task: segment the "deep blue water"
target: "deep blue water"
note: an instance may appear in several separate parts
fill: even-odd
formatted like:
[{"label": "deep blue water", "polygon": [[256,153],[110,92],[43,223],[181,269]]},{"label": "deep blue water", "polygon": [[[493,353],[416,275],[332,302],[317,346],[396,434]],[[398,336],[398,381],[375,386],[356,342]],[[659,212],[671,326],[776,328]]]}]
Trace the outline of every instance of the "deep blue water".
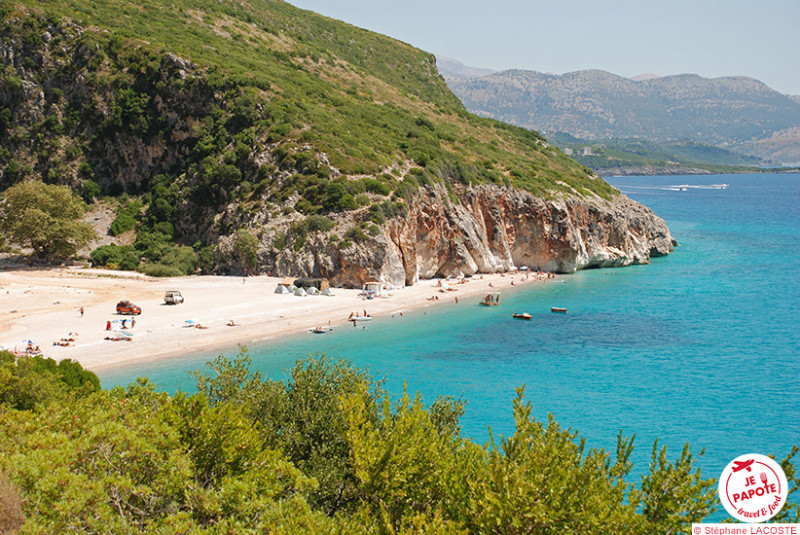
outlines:
[{"label": "deep blue water", "polygon": [[[296,359],[315,351],[343,357],[385,378],[392,394],[401,392],[404,380],[411,392],[419,391],[428,403],[440,395],[462,396],[469,402],[462,422],[465,435],[481,442],[488,438],[488,425],[496,435],[513,433],[512,404],[516,387],[523,385],[539,419],[552,412],[561,425],[578,431],[591,447],[614,448],[616,433],[637,434],[634,460],[639,470],[646,469],[654,439],[667,445],[673,459],[687,441],[693,452],[706,449],[700,463],[705,477],[717,477],[727,463],[739,455],[752,452],[785,456],[793,444],[800,444],[800,336],[797,331],[800,316],[800,174],[612,178],[608,181],[664,218],[680,245],[670,256],[653,260],[650,265],[579,272],[554,283],[504,296],[502,306],[490,309],[463,302],[405,314],[403,318],[375,320],[365,329],[338,329],[325,336],[295,336],[277,345],[250,348],[255,365],[274,378],[283,378]],[[203,368],[203,362],[216,355],[198,355],[100,375],[104,386],[127,383],[139,375],[148,375],[160,389],[192,391],[195,384],[186,372]],[[702,185],[728,183],[729,188],[672,190],[668,186],[681,184]],[[530,311],[533,322],[512,320],[511,311]],[[568,315],[549,313],[550,306],[568,307]]]}]

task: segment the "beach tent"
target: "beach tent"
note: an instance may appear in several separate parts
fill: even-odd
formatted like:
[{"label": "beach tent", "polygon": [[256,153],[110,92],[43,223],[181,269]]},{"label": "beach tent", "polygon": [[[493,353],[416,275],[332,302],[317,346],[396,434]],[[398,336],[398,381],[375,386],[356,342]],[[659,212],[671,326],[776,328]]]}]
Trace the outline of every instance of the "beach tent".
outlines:
[{"label": "beach tent", "polygon": [[382,282],[376,281],[368,281],[362,284],[362,289],[363,293],[375,297],[381,297],[384,287]]},{"label": "beach tent", "polygon": [[308,295],[306,291],[302,288],[298,288],[294,291],[294,295],[297,296],[306,296]]},{"label": "beach tent", "polygon": [[298,288],[298,287],[294,285],[291,285],[286,288],[290,291],[288,292],[294,293]]},{"label": "beach tent", "polygon": [[321,295],[330,296],[334,296],[335,294],[332,289],[333,288],[328,287],[321,292]]},{"label": "beach tent", "polygon": [[287,294],[291,293],[285,285],[278,285],[274,293],[279,294]]},{"label": "beach tent", "polygon": [[306,293],[307,291],[308,295],[317,295],[319,294],[319,290],[316,287],[312,286],[307,288],[306,289]]}]

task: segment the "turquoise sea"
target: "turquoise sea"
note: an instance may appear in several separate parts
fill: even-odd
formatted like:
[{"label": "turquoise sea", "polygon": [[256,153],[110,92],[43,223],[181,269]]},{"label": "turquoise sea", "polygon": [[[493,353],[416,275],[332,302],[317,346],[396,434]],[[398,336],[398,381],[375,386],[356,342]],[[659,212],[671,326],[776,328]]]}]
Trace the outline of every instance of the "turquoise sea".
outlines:
[{"label": "turquoise sea", "polygon": [[[614,448],[616,433],[637,434],[634,461],[638,470],[646,469],[654,439],[667,445],[673,459],[687,441],[693,452],[706,451],[700,462],[705,477],[717,477],[728,462],[743,453],[770,453],[782,459],[800,437],[800,174],[755,174],[747,175],[629,177],[607,179],[631,197],[646,204],[666,220],[679,246],[671,256],[652,260],[651,265],[577,272],[540,287],[504,295],[502,306],[490,310],[465,301],[407,313],[403,317],[376,319],[365,330],[340,328],[325,336],[299,335],[273,345],[249,348],[255,365],[273,378],[283,378],[296,359],[316,351],[344,357],[384,378],[392,394],[400,393],[406,381],[410,392],[419,391],[428,403],[440,395],[463,396],[469,402],[462,422],[464,435],[482,443],[488,438],[487,427],[496,435],[513,433],[512,400],[521,384],[539,419],[552,412],[561,425],[578,431],[591,447]],[[101,374],[104,387],[128,383],[138,375],[148,375],[160,389],[192,391],[195,385],[187,371],[201,369],[213,355],[205,354]],[[510,313],[527,311],[535,317],[529,322],[513,320]],[[550,313],[550,306],[568,307],[567,315]],[[725,190],[703,187],[727,183]],[[683,191],[669,186],[691,185]]]}]

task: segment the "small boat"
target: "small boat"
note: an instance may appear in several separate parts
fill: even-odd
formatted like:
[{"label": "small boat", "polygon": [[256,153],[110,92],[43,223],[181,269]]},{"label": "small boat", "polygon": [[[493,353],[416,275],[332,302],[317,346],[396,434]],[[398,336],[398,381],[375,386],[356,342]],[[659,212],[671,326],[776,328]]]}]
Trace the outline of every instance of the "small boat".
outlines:
[{"label": "small boat", "polygon": [[551,312],[558,313],[567,313],[567,308],[557,307],[551,307]]},{"label": "small boat", "polygon": [[513,313],[512,316],[517,319],[531,320],[532,319],[532,315],[528,313]]},{"label": "small boat", "polygon": [[500,296],[499,292],[493,292],[486,295],[484,299],[480,303],[480,305],[487,306],[498,306],[500,302]]},{"label": "small boat", "polygon": [[370,315],[365,315],[367,316],[349,316],[348,321],[358,322],[363,321],[370,321],[374,318]]},{"label": "small boat", "polygon": [[309,332],[316,334],[324,334],[332,330],[332,328],[328,327],[328,328],[320,326],[317,327],[313,329],[309,329]]}]

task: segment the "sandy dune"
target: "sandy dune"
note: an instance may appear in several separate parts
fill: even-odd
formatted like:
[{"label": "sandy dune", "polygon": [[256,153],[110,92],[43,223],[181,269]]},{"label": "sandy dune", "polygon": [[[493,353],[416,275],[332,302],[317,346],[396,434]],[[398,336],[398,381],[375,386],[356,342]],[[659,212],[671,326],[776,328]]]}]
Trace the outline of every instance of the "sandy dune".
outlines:
[{"label": "sandy dune", "polygon": [[[0,348],[23,351],[29,339],[46,355],[57,360],[70,358],[95,371],[110,367],[144,362],[197,352],[221,350],[290,333],[298,333],[320,326],[345,325],[351,312],[367,312],[376,317],[424,307],[455,303],[455,298],[465,305],[475,305],[488,291],[516,286],[545,283],[532,276],[526,279],[521,275],[486,275],[452,286],[458,291],[440,292],[436,281],[423,281],[412,287],[388,291],[391,297],[366,300],[360,296],[361,290],[335,289],[336,295],[299,297],[274,293],[280,279],[266,276],[248,277],[195,276],[155,280],[137,273],[73,268],[0,271]],[[134,336],[131,341],[112,341],[104,339],[111,333],[105,329],[110,320],[116,328],[126,316],[116,315],[115,304],[124,298],[142,307],[134,327],[125,329]],[[184,304],[169,306],[163,300],[165,290],[178,289],[186,299]],[[66,348],[53,344],[70,334],[76,341]],[[208,328],[186,327],[186,320],[193,320]],[[237,326],[225,325],[233,319]],[[438,295],[439,301],[427,300]]]}]

